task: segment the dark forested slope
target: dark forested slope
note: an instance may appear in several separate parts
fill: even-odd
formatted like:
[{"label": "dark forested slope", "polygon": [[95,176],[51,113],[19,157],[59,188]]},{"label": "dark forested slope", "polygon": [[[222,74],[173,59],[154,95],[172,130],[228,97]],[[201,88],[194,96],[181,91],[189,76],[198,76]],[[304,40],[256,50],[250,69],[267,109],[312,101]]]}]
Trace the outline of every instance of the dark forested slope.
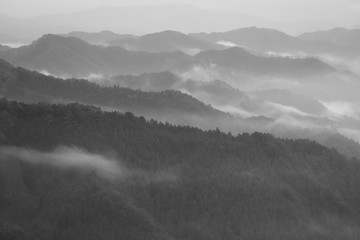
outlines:
[{"label": "dark forested slope", "polygon": [[4,61],[0,60],[0,94],[5,97],[15,100],[25,102],[77,102],[95,105],[103,107],[109,110],[130,111],[139,115],[163,121],[167,121],[177,124],[198,126],[206,129],[218,127],[228,131],[232,130],[240,131],[245,128],[249,129],[254,124],[246,124],[241,119],[235,118],[230,115],[215,109],[191,96],[177,91],[169,90],[161,92],[145,92],[116,86],[106,87],[102,87],[97,84],[84,80],[72,79],[66,80],[60,79],[30,71],[19,67],[16,68]]},{"label": "dark forested slope", "polygon": [[[4,100],[0,101],[1,162],[0,175],[0,214],[5,221],[18,226],[39,239],[159,239],[163,238],[188,239],[290,239],[298,240],[319,239],[357,239],[360,233],[359,176],[360,164],[355,160],[347,160],[335,151],[308,140],[287,140],[277,139],[267,134],[245,134],[234,136],[217,131],[202,131],[196,128],[171,126],[137,117],[130,113],[102,112],[98,108],[76,104],[64,105],[50,105],[44,104],[28,105]],[[114,179],[107,179],[85,169],[59,167],[62,157],[55,151],[55,157],[51,156],[53,150],[60,145],[81,148],[103,161],[99,156],[111,156],[121,165],[124,173]],[[65,152],[61,152],[65,158],[70,156]],[[31,151],[25,149],[33,149],[47,153]],[[10,148],[4,146],[16,146],[21,148]]]}]

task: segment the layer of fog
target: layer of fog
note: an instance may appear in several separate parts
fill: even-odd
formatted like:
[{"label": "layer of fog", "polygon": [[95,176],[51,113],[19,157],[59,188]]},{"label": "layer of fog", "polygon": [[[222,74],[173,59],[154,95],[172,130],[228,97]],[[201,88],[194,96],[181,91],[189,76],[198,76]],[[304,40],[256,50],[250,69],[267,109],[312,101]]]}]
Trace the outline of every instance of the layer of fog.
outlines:
[{"label": "layer of fog", "polygon": [[[229,113],[238,118],[237,123],[230,119],[217,119],[210,121],[207,117],[202,118],[195,114],[179,113],[158,114],[130,109],[134,114],[145,116],[149,119],[153,118],[163,122],[169,122],[175,124],[196,126],[206,130],[217,127],[224,132],[230,131],[234,133],[261,131],[272,133],[277,136],[296,137],[307,137],[316,141],[314,134],[322,135],[326,133],[331,134],[341,134],[360,143],[360,139],[357,134],[360,128],[360,116],[358,106],[360,99],[358,92],[360,85],[356,76],[347,73],[339,72],[321,76],[301,78],[297,77],[286,77],[258,76],[247,73],[231,71],[212,64],[209,66],[197,65],[185,72],[177,72],[176,75],[181,81],[168,88],[182,91],[219,110]],[[324,110],[316,113],[306,109],[300,109],[289,102],[277,102],[261,97],[262,92],[273,89],[288,90],[292,94],[309,98],[323,106]],[[231,87],[239,91],[239,98],[219,101],[217,97],[206,92],[194,90],[190,91],[181,85],[190,79],[200,84],[211,83],[215,80],[220,79]],[[100,74],[92,74],[88,76],[83,78],[107,87],[117,83]],[[146,79],[143,86],[135,87],[145,91],[165,90],[155,88],[159,85],[152,86]],[[311,129],[312,134],[302,135],[303,129]],[[269,121],[260,118],[262,117],[269,118]],[[241,93],[246,96],[242,100]],[[286,128],[288,133],[281,130]],[[221,96],[225,99],[230,96]],[[125,85],[121,87],[133,87]]]},{"label": "layer of fog", "polygon": [[17,147],[0,147],[0,156],[8,158],[10,157],[14,158],[31,163],[38,164],[44,164],[61,168],[72,168],[89,171],[93,171],[102,177],[107,178],[125,177],[129,174],[127,169],[119,164],[119,162],[114,159],[107,158],[101,155],[95,154],[90,153],[85,151],[78,148],[62,147],[58,147],[52,152],[42,152],[30,149],[21,148]]},{"label": "layer of fog", "polygon": [[356,102],[360,102],[360,96],[358,93],[358,89],[360,89],[360,76],[357,75],[350,72],[339,71],[332,73],[316,76],[298,77],[300,76],[286,77],[277,77],[268,75],[258,75],[247,73],[234,71],[227,69],[223,69],[213,64],[209,66],[195,66],[187,71],[178,73],[183,79],[191,79],[208,82],[219,79],[241,90],[250,92],[255,91],[262,91],[272,89],[286,89],[296,94],[312,97],[320,100],[332,102],[335,101]]},{"label": "layer of fog", "polygon": [[27,45],[26,43],[1,43],[1,45],[6,46],[12,48],[17,48]]},{"label": "layer of fog", "polygon": [[322,61],[340,70],[346,71],[350,71],[358,75],[360,75],[360,57],[356,58],[348,58],[337,56],[333,54],[329,53],[317,54],[315,56],[304,52],[267,52],[268,55],[273,56],[287,57],[294,58],[301,58],[316,57],[320,59]]},{"label": "layer of fog", "polygon": [[10,146],[2,146],[0,149],[0,160],[3,159],[13,158],[33,164],[37,164],[46,165],[62,169],[75,169],[84,172],[94,172],[100,177],[110,180],[120,179],[125,180],[125,179],[137,182],[145,183],[156,182],[170,182],[178,180],[178,175],[175,170],[168,170],[148,171],[137,169],[131,169],[123,165],[118,158],[91,153],[76,147],[67,147],[61,146],[50,152],[44,152],[32,149]]},{"label": "layer of fog", "polygon": [[348,102],[344,102],[340,101],[330,102],[322,101],[321,103],[326,106],[329,110],[337,116],[339,117],[344,116],[353,117],[360,120],[359,117],[359,110],[356,108],[358,108],[354,103]]},{"label": "layer of fog", "polygon": [[[359,85],[354,77],[341,73],[336,73],[318,77],[296,78],[283,78],[268,76],[258,76],[220,69],[214,64],[207,67],[201,66],[196,66],[186,72],[176,73],[180,81],[168,88],[178,90],[191,95],[203,102],[221,111],[231,113],[232,115],[243,119],[263,116],[275,120],[270,123],[266,121],[257,126],[256,131],[270,132],[278,136],[283,136],[283,133],[279,134],[279,129],[284,128],[293,129],[291,136],[299,135],[303,129],[310,129],[321,134],[325,132],[335,134],[340,133],[349,138],[359,142],[359,138],[354,134],[350,134],[358,130],[360,125],[358,103],[360,100],[358,93]],[[200,84],[211,84],[218,79],[220,79],[230,87],[238,91],[238,97],[234,98],[224,93],[227,96],[217,96],[215,92],[210,93],[201,89],[194,88],[190,89],[183,86],[188,81],[194,81]],[[288,90],[291,98],[291,96],[299,98],[310,99],[310,103],[304,103],[304,109],[300,109],[290,101],[277,102],[262,96],[264,91],[278,89]],[[147,79],[143,85],[138,85],[135,87],[145,91],[159,91],[165,89],[157,89],[158,85],[152,85]],[[245,124],[239,124],[240,127],[231,132],[237,133],[243,131],[253,132],[254,128]],[[318,112],[312,110],[311,101],[323,107]],[[224,131],[229,131],[229,128],[223,128]],[[125,84],[123,87],[133,87]],[[202,127],[201,123],[196,125]]]},{"label": "layer of fog", "polygon": [[226,41],[219,41],[216,43],[227,47],[237,47],[238,45],[232,42]]},{"label": "layer of fog", "polygon": [[[90,73],[90,74],[77,77],[77,79],[81,79],[88,80],[88,81],[96,83],[103,86],[107,86],[111,85],[111,82],[106,79],[108,78],[105,74],[99,73]],[[47,76],[51,76],[55,78],[63,79],[64,80],[68,79],[72,79],[73,77],[69,75],[63,74],[64,75],[59,75],[53,74],[49,72],[46,70],[41,70],[37,72]]]}]

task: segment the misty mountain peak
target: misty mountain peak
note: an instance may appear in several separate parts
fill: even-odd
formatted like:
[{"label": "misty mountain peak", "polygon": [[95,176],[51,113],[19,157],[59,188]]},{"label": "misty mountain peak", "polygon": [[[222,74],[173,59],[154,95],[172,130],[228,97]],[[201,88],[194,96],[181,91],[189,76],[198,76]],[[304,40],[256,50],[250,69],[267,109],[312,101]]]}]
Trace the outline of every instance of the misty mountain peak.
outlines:
[{"label": "misty mountain peak", "polygon": [[86,42],[74,37],[66,37],[54,34],[46,34],[44,35],[32,43],[31,45],[45,45],[58,44],[77,45],[88,45]]},{"label": "misty mountain peak", "polygon": [[165,31],[154,33],[148,34],[141,37],[141,38],[146,39],[154,39],[158,38],[160,40],[171,39],[177,41],[178,41],[180,37],[180,39],[186,38],[189,37],[185,34],[181,32],[177,31],[169,30],[165,30]]}]

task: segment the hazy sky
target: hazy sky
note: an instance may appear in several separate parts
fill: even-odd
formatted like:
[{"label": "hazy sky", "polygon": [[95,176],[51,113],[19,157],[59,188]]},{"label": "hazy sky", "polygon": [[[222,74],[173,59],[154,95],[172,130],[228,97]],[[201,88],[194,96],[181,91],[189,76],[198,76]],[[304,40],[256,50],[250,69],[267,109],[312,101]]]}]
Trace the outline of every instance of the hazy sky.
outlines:
[{"label": "hazy sky", "polygon": [[215,1],[211,0],[135,0],[43,0],[0,0],[0,12],[12,16],[29,16],[85,10],[98,6],[105,5],[121,6],[138,5],[167,4],[171,4],[175,3],[182,4],[190,4],[204,9],[230,11],[242,13],[249,15],[258,16],[277,21],[296,21],[319,20],[328,20],[336,23],[355,24],[360,24],[360,0],[219,0]]}]

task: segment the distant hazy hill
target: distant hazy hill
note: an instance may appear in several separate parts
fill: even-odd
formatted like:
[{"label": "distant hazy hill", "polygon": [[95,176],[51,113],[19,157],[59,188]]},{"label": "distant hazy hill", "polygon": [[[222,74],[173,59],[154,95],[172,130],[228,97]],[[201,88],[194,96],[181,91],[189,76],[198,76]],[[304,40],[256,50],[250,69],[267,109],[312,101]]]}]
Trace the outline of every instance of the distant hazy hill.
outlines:
[{"label": "distant hazy hill", "polygon": [[44,71],[57,76],[73,76],[84,77],[93,74],[108,74],[112,75],[121,73],[123,74],[148,72],[170,70],[176,66],[177,70],[191,65],[192,60],[190,56],[179,52],[173,53],[158,53],[132,52],[119,47],[107,47],[91,45],[77,38],[71,37],[65,37],[54,35],[45,35],[30,45],[19,48],[1,52],[0,57],[13,64],[18,66],[22,66],[33,70]]},{"label": "distant hazy hill", "polygon": [[[304,97],[286,93],[281,91],[274,96],[270,94],[260,94],[256,99],[242,92],[221,81],[201,82],[190,80],[183,82],[171,73],[167,72],[156,74],[143,74],[138,77],[124,76],[113,79],[115,86],[103,87],[85,80],[78,80],[74,79],[66,80],[59,79],[33,72],[20,68],[15,68],[4,61],[0,61],[0,94],[5,97],[24,102],[48,102],[52,103],[65,102],[77,102],[95,105],[110,111],[130,111],[136,114],[151,118],[176,124],[195,126],[204,129],[213,129],[217,128],[227,131],[237,132],[263,130],[271,131],[280,136],[285,136],[295,138],[300,136],[317,140],[322,143],[335,148],[350,157],[360,155],[356,149],[357,143],[351,143],[341,135],[333,137],[331,142],[326,140],[334,135],[315,130],[306,134],[290,122],[286,131],[283,124],[287,125],[286,119],[269,129],[267,127],[272,125],[274,120],[270,118],[255,118],[245,119],[237,118],[215,109],[191,96],[194,96],[227,112],[251,112],[257,116],[271,113],[275,116],[287,116],[287,112],[267,105],[266,101],[299,109],[305,112],[320,114],[325,108],[314,100]],[[314,117],[302,120],[316,124],[320,124],[323,119]],[[122,87],[130,87],[134,89],[151,90],[157,90],[161,92],[145,92]],[[175,90],[182,90],[189,94],[184,94]],[[244,117],[248,115],[237,114]],[[300,114],[298,118],[304,118]],[[326,133],[327,138],[322,137]]]},{"label": "distant hazy hill", "polygon": [[351,29],[353,30],[342,28],[336,28],[329,30],[325,31],[321,31],[306,33],[299,35],[298,38],[302,40],[314,42],[325,42],[344,46],[355,47],[360,48],[360,29]]},{"label": "distant hazy hill", "polygon": [[313,55],[334,54],[343,57],[355,57],[359,55],[360,51],[344,46],[338,45],[330,42],[326,43],[322,43],[305,41],[300,38],[293,37],[277,30],[263,28],[251,27],[249,28],[242,28],[226,32],[202,33],[189,34],[191,35],[206,40],[214,42],[229,42],[237,45],[241,47],[245,47],[251,49],[262,52],[272,52],[287,55],[287,54],[296,56],[307,55]]},{"label": "distant hazy hill", "polygon": [[112,41],[109,43],[112,45],[120,46],[126,49],[136,51],[162,52],[166,52],[181,51],[191,54],[195,54],[200,51],[212,49],[220,49],[224,48],[223,46],[203,40],[184,34],[180,32],[172,31],[164,31],[162,32],[149,34],[142,36],[138,38],[124,38]]},{"label": "distant hazy hill", "polygon": [[0,32],[5,32],[15,36],[25,37],[31,39],[37,38],[42,35],[48,33],[66,33],[72,31],[98,32],[106,29],[117,33],[144,34],[163,31],[169,29],[183,32],[214,31],[219,31],[231,28],[248,26],[251,24],[260,25],[269,24],[269,21],[256,17],[252,17],[241,13],[215,12],[202,9],[190,5],[180,4],[162,4],[157,5],[129,6],[122,7],[116,6],[103,6],[83,11],[70,13],[47,15],[23,18],[17,18],[6,16],[0,16]]},{"label": "distant hazy hill", "polygon": [[[96,75],[137,74],[147,72],[155,72],[168,71],[185,72],[190,70],[197,66],[202,66],[206,68],[215,66],[215,68],[231,69],[232,71],[249,73],[257,75],[282,76],[299,77],[308,75],[329,73],[335,71],[331,67],[316,59],[309,58],[303,59],[296,59],[281,57],[272,57],[256,55],[250,53],[240,48],[234,48],[223,50],[210,50],[201,52],[193,57],[180,52],[172,52],[152,53],[140,51],[139,52],[129,51],[123,48],[114,46],[108,47],[91,45],[77,38],[71,37],[65,37],[54,35],[45,35],[30,45],[15,49],[0,52],[0,57],[13,64],[42,72],[46,72],[56,76],[73,77],[86,77],[90,75]],[[179,34],[187,39],[189,38],[185,35]],[[173,36],[174,32],[169,35]]]},{"label": "distant hazy hill", "polygon": [[[258,105],[259,105],[256,99],[252,99],[250,100],[246,94],[236,89],[224,82],[219,80],[211,81],[207,82],[194,80],[190,79],[184,80],[178,76],[170,72],[163,72],[159,73],[148,73],[135,76],[131,75],[131,76],[118,75],[111,78],[110,83],[133,89],[140,89],[144,91],[163,91],[171,89],[174,90],[178,90],[190,94],[196,98],[220,109],[226,106],[233,106],[243,110],[256,112]],[[231,108],[227,109],[230,113]]]},{"label": "distant hazy hill", "polygon": [[217,127],[226,131],[233,131],[237,132],[246,130],[253,131],[253,124],[243,122],[240,118],[236,118],[226,113],[219,111],[189,95],[173,90],[166,90],[159,92],[145,92],[116,86],[106,87],[100,87],[99,85],[83,80],[71,79],[67,80],[59,79],[20,68],[16,68],[3,61],[0,61],[0,79],[1,81],[0,94],[5,97],[16,100],[26,102],[77,102],[99,106],[107,110],[130,111],[138,115],[163,121],[167,121],[176,124],[196,126],[205,129],[213,129]]},{"label": "distant hazy hill", "polygon": [[301,45],[301,41],[282,32],[277,30],[261,28],[253,27],[247,28],[242,28],[230,31],[224,32],[201,33],[195,33],[190,35],[203,39],[210,40],[213,42],[217,42],[226,41],[236,44],[241,47],[246,47],[254,49],[259,49],[264,51],[272,49],[282,50],[291,49]]},{"label": "distant hazy hill", "polygon": [[74,31],[67,34],[62,34],[62,36],[73,37],[75,37],[87,42],[90,44],[104,44],[104,45],[108,44],[108,42],[125,38],[135,38],[135,36],[130,34],[118,34],[111,31],[91,32]]},{"label": "distant hazy hill", "polygon": [[[268,131],[280,137],[295,138],[308,138],[316,141],[329,147],[333,147],[343,154],[349,157],[355,156],[360,157],[360,146],[357,142],[345,137],[337,132],[334,126],[347,126],[352,127],[349,123],[332,121],[327,118],[329,111],[324,105],[315,98],[295,94],[287,90],[273,89],[255,92],[243,92],[220,80],[210,81],[198,81],[189,79],[185,80],[170,72],[164,72],[160,73],[148,73],[135,76],[131,75],[123,76],[116,76],[110,79],[108,85],[114,84],[124,87],[146,91],[153,91],[178,90],[190,94],[200,100],[224,111],[228,111],[234,115],[245,117],[250,115],[263,117],[247,117],[246,122],[259,126],[257,130]],[[262,116],[268,116],[268,118]]]},{"label": "distant hazy hill", "polygon": [[264,75],[298,77],[330,73],[336,71],[333,68],[317,59],[313,58],[296,59],[287,57],[264,57],[251,54],[243,49],[236,47],[220,51],[211,50],[202,52],[196,55],[195,59],[209,66],[212,64],[228,69],[230,69],[234,71],[250,73],[257,75]]},{"label": "distant hazy hill", "polygon": [[[271,107],[266,106],[266,102],[276,103],[285,106],[292,107],[308,114],[321,115],[327,111],[326,107],[318,101],[312,98],[294,94],[287,90],[274,89],[270,90],[255,92],[243,92],[220,80],[208,81],[200,81],[189,79],[185,80],[170,72],[163,72],[159,73],[147,73],[136,76],[132,75],[118,75],[111,78],[108,84],[115,84],[124,87],[128,87],[132,89],[139,89],[145,91],[152,91],[179,90],[188,93],[204,102],[209,103],[220,108],[227,106],[232,106],[249,113],[266,115],[266,111]],[[279,114],[281,114],[281,110],[278,110]]]},{"label": "distant hazy hill", "polygon": [[327,111],[326,107],[317,100],[312,98],[294,94],[287,90],[271,89],[272,90],[267,90],[254,93],[259,99],[261,99],[286,106],[296,107],[296,108],[305,113],[317,115],[319,116]]}]

